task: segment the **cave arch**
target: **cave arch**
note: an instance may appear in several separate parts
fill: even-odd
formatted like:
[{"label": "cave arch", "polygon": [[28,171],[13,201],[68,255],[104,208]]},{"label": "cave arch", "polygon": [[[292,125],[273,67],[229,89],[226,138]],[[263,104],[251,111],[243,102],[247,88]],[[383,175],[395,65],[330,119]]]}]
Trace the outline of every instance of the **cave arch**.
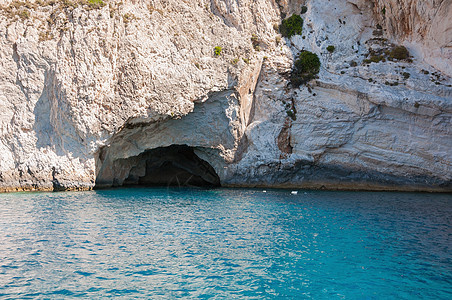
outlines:
[{"label": "cave arch", "polygon": [[220,186],[220,179],[215,170],[209,163],[199,157],[195,152],[195,148],[185,145],[172,145],[165,147],[160,147],[148,150],[135,157],[132,157],[121,161],[121,165],[125,168],[130,169],[122,182],[115,182],[112,186],[168,186],[191,187],[216,187]]},{"label": "cave arch", "polygon": [[[98,189],[131,185],[145,184],[152,185],[174,185],[183,184],[191,177],[187,184],[219,186],[228,175],[227,167],[234,159],[237,143],[243,129],[241,123],[240,106],[235,89],[217,92],[210,95],[208,99],[203,102],[196,102],[193,111],[179,118],[170,118],[166,116],[154,115],[147,118],[131,118],[98,149],[95,154],[95,188]],[[191,174],[187,177],[181,172],[175,179],[175,183],[169,180],[164,181],[148,180],[152,176],[146,176],[147,161],[152,162],[152,156],[158,156],[162,159],[162,151],[172,153],[176,157],[160,160],[167,161],[166,165],[160,165],[161,169],[156,171],[163,174],[169,168],[177,167],[178,171],[184,170]],[[197,167],[191,167],[189,163]],[[151,173],[149,167],[147,173]]]}]

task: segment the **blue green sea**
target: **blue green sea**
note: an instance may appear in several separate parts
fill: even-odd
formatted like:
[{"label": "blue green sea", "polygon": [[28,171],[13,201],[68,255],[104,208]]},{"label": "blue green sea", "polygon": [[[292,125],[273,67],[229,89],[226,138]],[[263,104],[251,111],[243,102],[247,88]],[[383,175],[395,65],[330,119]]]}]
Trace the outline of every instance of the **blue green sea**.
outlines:
[{"label": "blue green sea", "polygon": [[436,299],[452,299],[452,194],[368,192],[300,191],[295,195],[289,190],[235,189],[166,189],[137,188],[81,192],[49,193],[17,193],[0,195],[0,299],[66,299],[71,298],[94,299],[112,298],[125,299]]}]

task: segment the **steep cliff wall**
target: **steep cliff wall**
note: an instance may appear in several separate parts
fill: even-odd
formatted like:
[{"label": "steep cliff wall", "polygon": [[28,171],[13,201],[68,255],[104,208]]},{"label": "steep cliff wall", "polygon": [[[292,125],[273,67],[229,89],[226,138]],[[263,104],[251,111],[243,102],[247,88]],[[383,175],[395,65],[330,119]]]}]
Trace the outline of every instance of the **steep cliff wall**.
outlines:
[{"label": "steep cliff wall", "polygon": [[[443,0],[425,7],[415,1],[404,1],[397,11],[394,3],[365,0],[341,1],[280,1],[266,0],[237,2],[224,0],[172,1],[68,1],[62,2],[40,1],[14,2],[4,0],[0,14],[0,190],[34,190],[85,189],[100,186],[120,185],[144,166],[140,159],[149,150],[176,145],[185,145],[213,167],[223,185],[316,187],[359,189],[452,190],[451,88],[448,22],[442,27],[427,25],[437,13],[450,15],[450,6]],[[300,88],[293,88],[288,80],[295,54],[304,49],[317,53],[322,63],[319,78]],[[405,43],[413,55],[412,60],[371,63],[365,61],[375,48],[390,47],[391,43]],[[300,13],[303,4],[307,7],[302,35],[282,39],[278,31],[282,16]],[[406,20],[415,5],[422,16]],[[423,25],[400,26],[397,20]],[[336,49],[332,54],[325,49],[332,44]]]},{"label": "steep cliff wall", "polygon": [[[195,102],[205,102],[212,93],[234,88],[249,91],[252,75],[259,66],[259,59],[249,39],[252,33],[259,33],[263,46],[274,32],[271,25],[280,19],[271,1],[249,1],[240,6],[210,1],[105,1],[104,5],[91,5],[86,1],[46,1],[8,2],[0,12],[0,82],[1,124],[0,151],[2,158],[0,162],[1,185],[7,190],[23,189],[88,188],[93,187],[96,175],[95,156],[114,134],[130,123],[147,123],[180,118],[193,110]],[[214,47],[222,47],[221,55],[215,56]],[[226,9],[230,20],[223,17],[219,12]]]},{"label": "steep cliff wall", "polygon": [[384,27],[389,35],[400,42],[405,42],[412,47],[423,60],[452,77],[452,1],[448,0],[422,1],[424,0],[406,0],[402,1],[390,0],[375,0],[375,6],[374,10],[376,18]]},{"label": "steep cliff wall", "polygon": [[[319,79],[297,89],[285,89],[287,82],[281,82],[279,74],[285,72],[270,62],[265,63],[256,92],[256,109],[253,122],[247,127],[246,134],[249,143],[248,152],[223,181],[233,185],[252,185],[259,186],[276,185],[290,187],[305,187],[350,189],[451,190],[451,132],[452,92],[450,78],[425,65],[422,57],[414,57],[405,61],[381,61],[377,63],[366,62],[370,54],[391,45],[387,39],[395,40],[395,33],[386,33],[377,26],[378,20],[371,18],[375,9],[371,2],[359,1],[329,1],[328,8],[323,1],[310,1],[305,19],[304,34],[291,39],[291,49],[295,52],[304,49],[319,53],[322,63]],[[331,44],[337,49],[331,53],[325,49]]]}]

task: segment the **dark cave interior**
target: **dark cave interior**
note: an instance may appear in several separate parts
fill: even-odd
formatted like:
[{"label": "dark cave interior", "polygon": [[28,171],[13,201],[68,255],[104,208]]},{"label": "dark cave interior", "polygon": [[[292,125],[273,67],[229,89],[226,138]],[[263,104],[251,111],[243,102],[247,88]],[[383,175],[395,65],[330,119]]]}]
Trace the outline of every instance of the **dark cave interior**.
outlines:
[{"label": "dark cave interior", "polygon": [[190,187],[215,187],[220,186],[220,180],[217,174],[211,165],[197,156],[193,147],[185,145],[172,145],[167,147],[162,147],[149,150],[140,155],[139,164],[145,164],[145,174],[135,171],[143,168],[139,166],[132,168],[129,175],[125,180],[123,186],[167,186]]}]

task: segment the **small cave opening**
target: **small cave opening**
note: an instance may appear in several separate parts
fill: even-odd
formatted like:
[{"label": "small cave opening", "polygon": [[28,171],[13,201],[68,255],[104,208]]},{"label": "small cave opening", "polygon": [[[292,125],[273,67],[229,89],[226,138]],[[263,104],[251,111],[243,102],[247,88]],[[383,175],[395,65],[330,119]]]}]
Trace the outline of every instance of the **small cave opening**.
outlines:
[{"label": "small cave opening", "polygon": [[123,181],[123,186],[152,186],[156,187],[160,186],[195,187],[216,187],[220,186],[220,179],[212,166],[196,154],[194,148],[186,145],[173,145],[166,147],[162,147],[148,150],[137,157],[136,165],[130,171],[128,177]]}]

